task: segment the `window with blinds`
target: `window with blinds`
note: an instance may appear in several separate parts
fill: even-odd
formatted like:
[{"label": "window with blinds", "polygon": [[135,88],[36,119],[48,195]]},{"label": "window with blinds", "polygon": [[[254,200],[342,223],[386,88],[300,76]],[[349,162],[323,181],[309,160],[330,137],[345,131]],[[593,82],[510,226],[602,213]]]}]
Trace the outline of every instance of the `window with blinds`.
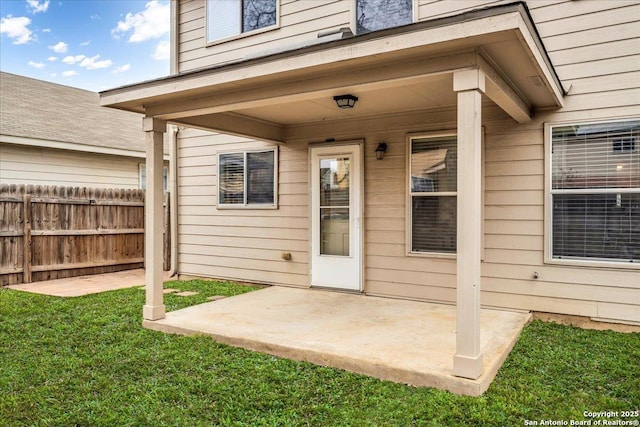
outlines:
[{"label": "window with blinds", "polygon": [[276,150],[266,151],[223,153],[218,155],[218,206],[240,207],[245,206],[275,206],[276,194]]},{"label": "window with blinds", "polygon": [[571,259],[625,262],[640,262],[640,120],[556,126],[551,127],[551,197],[552,201],[551,258],[556,259]]},{"label": "window with blinds", "polygon": [[410,138],[409,188],[411,201],[410,220],[411,224],[410,243],[411,252],[418,253],[456,253],[457,215],[457,155],[456,138],[453,134],[448,136]]}]

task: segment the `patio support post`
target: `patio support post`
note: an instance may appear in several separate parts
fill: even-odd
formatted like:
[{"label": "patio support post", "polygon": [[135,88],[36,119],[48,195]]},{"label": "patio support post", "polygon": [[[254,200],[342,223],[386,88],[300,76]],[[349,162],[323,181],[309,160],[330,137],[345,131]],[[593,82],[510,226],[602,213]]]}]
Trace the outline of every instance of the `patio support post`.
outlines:
[{"label": "patio support post", "polygon": [[485,75],[479,69],[454,71],[453,80],[454,90],[457,94],[457,145],[458,149],[457,196],[457,303],[456,326],[456,353],[453,358],[453,375],[476,380],[483,372],[483,355],[480,349],[480,318],[481,238],[481,154],[482,132],[481,123],[482,95],[485,89]]},{"label": "patio support post", "polygon": [[146,183],[145,206],[145,267],[146,289],[146,303],[143,308],[143,319],[152,321],[165,318],[165,306],[163,302],[163,246],[162,241],[163,221],[163,137],[166,130],[166,122],[152,117],[143,117],[143,130],[146,135]]}]

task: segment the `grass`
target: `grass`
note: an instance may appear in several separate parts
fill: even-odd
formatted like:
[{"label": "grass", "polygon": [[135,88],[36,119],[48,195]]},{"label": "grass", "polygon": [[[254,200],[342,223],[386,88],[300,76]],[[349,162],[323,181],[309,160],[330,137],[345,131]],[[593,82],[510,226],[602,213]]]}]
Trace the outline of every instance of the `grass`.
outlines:
[{"label": "grass", "polygon": [[[584,411],[626,411],[640,409],[640,335],[586,330],[537,321],[529,324],[487,393],[480,397],[465,397],[434,389],[410,387],[337,370],[283,359],[218,344],[205,337],[188,337],[169,335],[141,328],[141,308],[144,302],[144,291],[134,288],[77,298],[57,298],[0,289],[0,426],[154,426],[161,425],[184,426],[431,426],[522,426],[526,420],[585,420]],[[254,289],[230,283],[193,281],[168,283],[164,286],[201,292],[194,297],[164,296],[169,311],[204,302],[209,295],[237,295]]]}]

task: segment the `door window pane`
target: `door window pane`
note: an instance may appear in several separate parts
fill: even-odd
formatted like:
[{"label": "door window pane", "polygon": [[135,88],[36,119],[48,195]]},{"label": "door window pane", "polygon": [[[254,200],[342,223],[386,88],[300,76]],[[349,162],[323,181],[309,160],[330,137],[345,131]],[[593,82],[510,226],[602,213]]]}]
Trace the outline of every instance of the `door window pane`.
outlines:
[{"label": "door window pane", "polygon": [[350,231],[349,208],[334,208],[320,207],[320,254],[323,255],[349,256]]},{"label": "door window pane", "polygon": [[325,255],[349,256],[350,244],[350,213],[349,209],[350,197],[350,157],[320,159],[320,254]]}]

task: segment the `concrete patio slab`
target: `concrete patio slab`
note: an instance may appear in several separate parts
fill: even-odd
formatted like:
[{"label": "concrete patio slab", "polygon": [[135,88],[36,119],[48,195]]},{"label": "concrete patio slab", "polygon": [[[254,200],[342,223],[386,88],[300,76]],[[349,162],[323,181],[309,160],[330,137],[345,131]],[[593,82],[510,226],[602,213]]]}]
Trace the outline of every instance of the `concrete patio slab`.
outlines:
[{"label": "concrete patio slab", "polygon": [[159,331],[189,335],[206,334],[223,343],[279,356],[347,370],[387,380],[419,386],[435,387],[459,394],[478,396],[486,391],[517,339],[522,329],[531,320],[531,314],[485,309],[481,310],[481,344],[484,355],[484,373],[476,381],[452,376],[455,337],[456,311],[455,306],[374,297],[325,291],[272,287],[167,313],[166,318],[158,321],[143,321],[144,327]]},{"label": "concrete patio slab", "polygon": [[[62,297],[75,297],[131,287],[136,287],[145,284],[145,273],[144,269],[134,269],[118,272],[74,277],[7,286],[7,288],[22,291],[39,294]],[[163,278],[164,282],[168,280],[168,275],[165,271]]]}]

